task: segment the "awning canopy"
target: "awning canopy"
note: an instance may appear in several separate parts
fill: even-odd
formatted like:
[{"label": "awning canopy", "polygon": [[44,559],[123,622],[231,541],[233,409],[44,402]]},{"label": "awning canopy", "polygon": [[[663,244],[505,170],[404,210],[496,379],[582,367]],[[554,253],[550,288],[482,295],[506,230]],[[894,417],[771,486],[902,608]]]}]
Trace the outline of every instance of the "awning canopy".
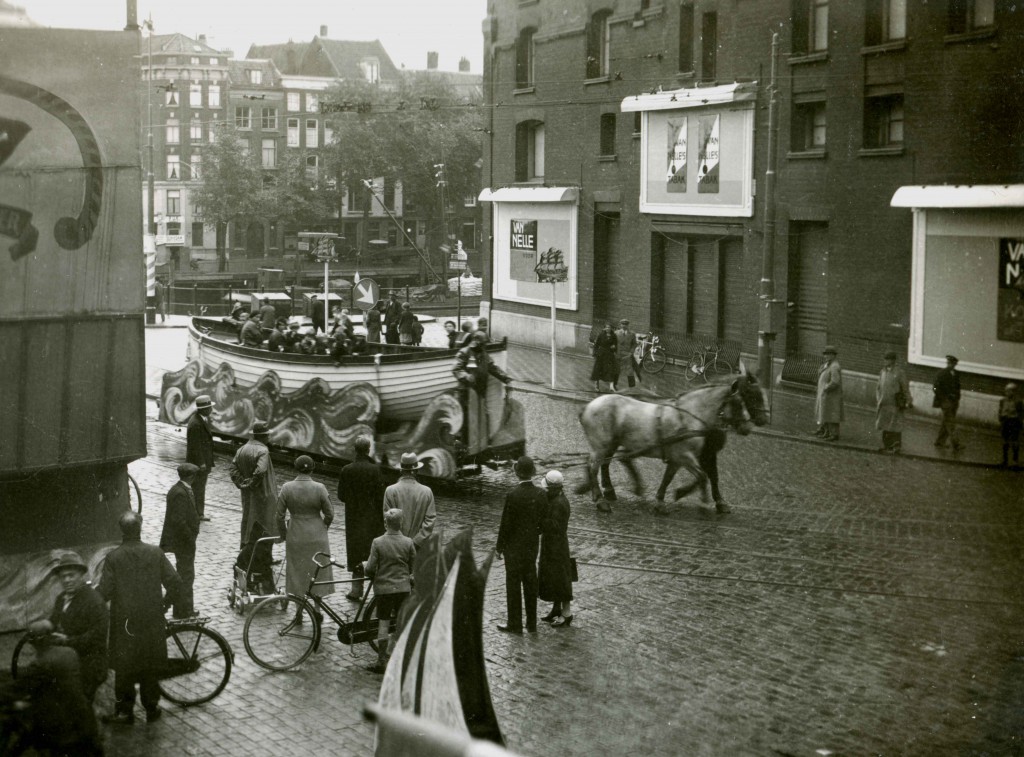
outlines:
[{"label": "awning canopy", "polygon": [[894,194],[890,203],[891,207],[922,208],[1003,208],[1024,207],[1024,183],[1011,185],[954,185],[902,186]]},{"label": "awning canopy", "polygon": [[578,202],[579,192],[578,187],[523,187],[507,187],[495,189],[486,188],[480,194],[478,200],[485,202],[517,202],[521,203],[570,202]]},{"label": "awning canopy", "polygon": [[704,107],[738,102],[755,101],[757,94],[757,82],[745,82],[711,87],[685,88],[649,94],[639,94],[625,98],[620,105],[623,112],[666,110],[676,110],[686,108]]}]

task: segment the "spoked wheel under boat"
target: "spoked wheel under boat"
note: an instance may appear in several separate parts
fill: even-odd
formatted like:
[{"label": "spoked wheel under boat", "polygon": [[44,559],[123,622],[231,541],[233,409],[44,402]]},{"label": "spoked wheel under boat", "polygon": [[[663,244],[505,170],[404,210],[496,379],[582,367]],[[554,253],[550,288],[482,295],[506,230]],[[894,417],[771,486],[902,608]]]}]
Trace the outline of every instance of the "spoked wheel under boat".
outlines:
[{"label": "spoked wheel under boat", "polygon": [[279,671],[289,670],[305,661],[319,645],[321,629],[313,607],[305,600],[293,595],[284,597],[268,597],[259,602],[252,610],[244,625],[243,640],[246,651],[255,662],[268,670]]}]

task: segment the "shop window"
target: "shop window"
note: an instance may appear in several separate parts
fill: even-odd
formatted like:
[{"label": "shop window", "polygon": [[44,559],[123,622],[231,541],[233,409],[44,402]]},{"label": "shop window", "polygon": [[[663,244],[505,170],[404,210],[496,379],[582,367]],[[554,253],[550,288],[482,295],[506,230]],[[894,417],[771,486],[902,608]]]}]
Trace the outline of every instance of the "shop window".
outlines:
[{"label": "shop window", "polygon": [[870,149],[902,146],[904,139],[904,109],[903,96],[901,93],[865,97],[864,136],[864,147]]},{"label": "shop window", "polygon": [[517,125],[516,136],[516,181],[523,181],[542,180],[544,176],[545,131],[543,122],[535,121],[527,121]]},{"label": "shop window", "polygon": [[610,69],[610,10],[605,9],[597,12],[593,15],[586,29],[587,44],[586,51],[586,78],[593,79],[608,76]]},{"label": "shop window", "polygon": [[794,0],[792,16],[793,20],[793,52],[799,54],[807,54],[827,51],[829,29],[828,25],[829,15],[828,0]]},{"label": "shop window", "polygon": [[694,6],[690,3],[685,3],[680,6],[678,33],[678,72],[690,72],[694,70]]},{"label": "shop window", "polygon": [[866,9],[866,23],[865,44],[871,46],[905,39],[906,35],[907,7],[907,0],[867,0]]},{"label": "shop window", "polygon": [[599,154],[602,156],[614,156],[616,153],[615,143],[616,125],[616,113],[606,113],[600,115],[600,150]]},{"label": "shop window", "polygon": [[516,42],[516,87],[521,89],[533,86],[534,82],[534,37],[536,30],[531,27],[522,30]]},{"label": "shop window", "polygon": [[963,34],[993,26],[995,21],[995,0],[948,0],[947,12],[948,16],[947,34]]},{"label": "shop window", "polygon": [[826,144],[826,108],[824,100],[796,102],[793,107],[790,150],[794,152],[801,152],[824,151]]}]

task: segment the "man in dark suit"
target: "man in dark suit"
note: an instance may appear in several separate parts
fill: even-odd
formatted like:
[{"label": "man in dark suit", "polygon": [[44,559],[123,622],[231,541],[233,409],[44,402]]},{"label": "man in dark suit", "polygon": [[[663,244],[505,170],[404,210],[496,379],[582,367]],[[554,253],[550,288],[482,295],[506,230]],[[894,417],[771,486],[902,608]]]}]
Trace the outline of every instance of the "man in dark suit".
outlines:
[{"label": "man in dark suit", "polygon": [[196,542],[200,529],[200,525],[191,484],[198,470],[197,466],[186,462],[178,466],[179,481],[172,486],[166,497],[167,505],[159,547],[167,553],[173,553],[175,557],[175,568],[181,580],[181,587],[174,605],[173,617],[184,618],[194,615],[193,587],[195,575],[195,560]]},{"label": "man in dark suit", "polygon": [[525,603],[526,631],[535,632],[537,627],[537,561],[541,520],[546,501],[545,491],[534,485],[532,479],[535,473],[535,465],[529,456],[521,456],[513,468],[521,482],[507,494],[498,533],[496,551],[499,557],[504,557],[506,572],[507,623],[496,626],[500,632],[523,633],[523,604]]},{"label": "man in dark suit", "polygon": [[371,441],[367,436],[360,436],[354,441],[355,461],[343,467],[339,475],[338,496],[345,506],[346,557],[348,567],[356,581],[352,585],[347,597],[358,602],[363,592],[363,562],[368,559],[373,540],[384,532],[383,512],[382,508],[383,486],[380,468],[370,457]]},{"label": "man in dark suit", "polygon": [[397,344],[400,342],[399,329],[399,321],[403,312],[402,305],[398,300],[396,291],[391,291],[384,312],[384,324],[386,329],[385,338],[387,344]]},{"label": "man in dark suit", "polygon": [[960,377],[956,369],[958,358],[952,355],[946,355],[947,367],[938,373],[933,384],[933,407],[941,409],[942,420],[937,438],[933,444],[937,447],[945,447],[947,438],[951,441],[954,450],[959,450],[961,445],[956,428],[956,419],[961,394]]},{"label": "man in dark suit", "polygon": [[139,682],[139,692],[150,723],[163,715],[159,705],[160,694],[158,674],[167,657],[164,610],[165,605],[164,588],[169,601],[175,601],[182,582],[160,547],[141,542],[142,515],[128,510],[118,519],[123,538],[122,543],[107,555],[99,589],[101,595],[110,602],[110,644],[111,660],[115,675],[115,709],[113,714],[103,718],[104,722],[126,725],[134,724],[135,683]]},{"label": "man in dark suit", "polygon": [[72,550],[61,555],[54,571],[61,583],[63,591],[57,598],[50,619],[56,632],[52,636],[53,643],[73,649],[78,655],[81,673],[82,690],[87,700],[91,703],[98,688],[108,676],[107,649],[108,618],[104,600],[86,580],[88,569],[81,557]]},{"label": "man in dark suit", "polygon": [[201,521],[210,521],[205,515],[205,495],[208,476],[214,464],[213,441],[210,423],[213,407],[212,399],[206,394],[196,397],[196,411],[187,423],[186,442],[186,461],[198,467],[192,482],[192,490],[195,500],[196,511]]}]

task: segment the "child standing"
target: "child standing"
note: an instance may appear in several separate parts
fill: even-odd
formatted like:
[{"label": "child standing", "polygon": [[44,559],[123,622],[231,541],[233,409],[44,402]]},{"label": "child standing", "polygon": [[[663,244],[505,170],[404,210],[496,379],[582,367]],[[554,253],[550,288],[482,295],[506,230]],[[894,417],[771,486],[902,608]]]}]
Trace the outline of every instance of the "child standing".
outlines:
[{"label": "child standing", "polygon": [[389,633],[391,620],[397,617],[398,612],[411,591],[412,583],[412,570],[416,549],[412,539],[401,533],[402,511],[392,507],[384,513],[385,534],[374,539],[372,543],[369,558],[364,564],[364,574],[373,579],[378,623],[378,661],[367,668],[373,672],[381,673],[385,671],[389,657]]},{"label": "child standing", "polygon": [[1008,454],[1012,448],[1012,452],[1014,467],[1019,461],[1020,438],[1024,419],[1024,403],[1017,396],[1017,385],[1011,381],[1005,386],[1004,395],[999,404],[999,417],[1003,442],[1002,451],[1002,467],[1008,467]]}]

